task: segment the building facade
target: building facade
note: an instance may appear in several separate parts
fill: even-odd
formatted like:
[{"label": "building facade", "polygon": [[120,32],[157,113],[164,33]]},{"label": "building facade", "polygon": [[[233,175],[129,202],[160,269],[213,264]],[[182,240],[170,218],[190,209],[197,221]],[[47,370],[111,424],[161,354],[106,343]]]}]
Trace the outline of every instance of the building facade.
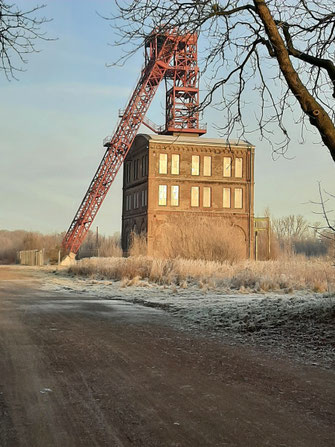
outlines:
[{"label": "building facade", "polygon": [[213,219],[219,224],[229,225],[236,230],[236,235],[245,245],[245,257],[254,258],[254,146],[245,141],[226,142],[220,139],[213,139],[183,134],[179,135],[156,135],[138,134],[125,160],[123,180],[122,245],[125,255],[129,249],[131,232],[147,234],[147,255],[159,254],[159,246],[166,224],[172,224],[179,216],[188,216],[195,219],[202,217]]}]

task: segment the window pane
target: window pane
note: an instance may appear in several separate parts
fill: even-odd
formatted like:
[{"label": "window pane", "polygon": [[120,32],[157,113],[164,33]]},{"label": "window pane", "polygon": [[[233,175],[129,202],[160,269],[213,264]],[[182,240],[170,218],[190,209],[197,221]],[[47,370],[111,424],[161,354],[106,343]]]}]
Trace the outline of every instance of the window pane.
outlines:
[{"label": "window pane", "polygon": [[242,189],[240,188],[235,188],[235,202],[234,204],[235,208],[242,208]]},{"label": "window pane", "polygon": [[231,192],[230,188],[223,188],[223,207],[226,208],[230,208],[231,206]]},{"label": "window pane", "polygon": [[171,186],[171,206],[179,206],[179,186],[175,185]]},{"label": "window pane", "polygon": [[211,176],[211,156],[204,156],[204,170],[203,175],[206,176]]},{"label": "window pane", "polygon": [[242,167],[243,159],[241,158],[236,158],[235,161],[235,177],[242,177]]},{"label": "window pane", "polygon": [[138,179],[138,174],[139,160],[135,160],[133,161],[134,167],[133,178],[134,180]]},{"label": "window pane", "polygon": [[159,157],[159,173],[162,174],[167,174],[167,154],[160,154]]},{"label": "window pane", "polygon": [[196,155],[194,156],[192,156],[192,169],[191,171],[192,175],[199,175],[199,173],[200,157]]},{"label": "window pane", "polygon": [[223,164],[223,176],[226,177],[231,177],[231,158],[229,157],[224,157]]},{"label": "window pane", "polygon": [[159,205],[163,205],[163,206],[167,204],[167,185],[159,185]]},{"label": "window pane", "polygon": [[191,206],[194,207],[198,207],[199,205],[199,187],[191,187]]},{"label": "window pane", "polygon": [[180,156],[177,154],[172,154],[171,170],[171,174],[174,174],[179,175],[179,164]]},{"label": "window pane", "polygon": [[211,188],[209,187],[204,187],[203,190],[203,207],[210,207],[211,205]]}]

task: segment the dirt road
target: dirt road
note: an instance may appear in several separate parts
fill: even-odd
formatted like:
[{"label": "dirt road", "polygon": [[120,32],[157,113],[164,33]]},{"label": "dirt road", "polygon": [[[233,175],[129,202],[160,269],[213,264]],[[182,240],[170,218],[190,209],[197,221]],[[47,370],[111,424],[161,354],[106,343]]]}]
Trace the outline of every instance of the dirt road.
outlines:
[{"label": "dirt road", "polygon": [[179,322],[162,311],[111,300],[99,300],[92,296],[70,294],[45,293],[40,287],[42,280],[32,269],[0,267],[0,447],[95,446],[157,446],[204,447],[208,446],[279,447],[321,447],[334,445],[334,372],[311,367],[304,367],[284,359],[279,360],[247,346],[231,346],[179,329]]}]

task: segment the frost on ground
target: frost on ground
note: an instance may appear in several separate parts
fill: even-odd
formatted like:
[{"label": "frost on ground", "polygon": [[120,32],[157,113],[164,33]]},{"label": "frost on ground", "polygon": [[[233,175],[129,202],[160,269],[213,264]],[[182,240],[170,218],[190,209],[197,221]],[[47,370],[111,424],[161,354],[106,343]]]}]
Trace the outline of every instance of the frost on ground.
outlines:
[{"label": "frost on ground", "polygon": [[123,300],[152,307],[159,307],[178,317],[183,323],[184,329],[207,331],[213,336],[224,338],[225,342],[234,343],[239,342],[259,346],[276,354],[288,355],[306,363],[330,368],[335,365],[335,294],[317,294],[312,292],[298,291],[291,293],[270,292],[256,293],[246,293],[206,288],[200,289],[195,285],[182,286],[153,284],[146,281],[137,280],[132,282],[100,280],[70,276],[61,272],[50,275],[45,287],[50,290],[89,295],[103,299]]}]

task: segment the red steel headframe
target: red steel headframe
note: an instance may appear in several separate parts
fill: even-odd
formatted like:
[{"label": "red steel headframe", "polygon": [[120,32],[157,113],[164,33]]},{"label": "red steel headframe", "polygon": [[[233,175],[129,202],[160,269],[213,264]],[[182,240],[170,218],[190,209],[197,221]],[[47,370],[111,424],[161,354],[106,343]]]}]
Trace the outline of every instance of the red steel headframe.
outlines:
[{"label": "red steel headframe", "polygon": [[[138,82],[113,136],[107,143],[108,147],[79,208],[62,242],[63,249],[67,252],[77,253],[111,185],[131,146],[159,85],[167,73],[171,76],[174,71],[174,65],[179,58],[178,51],[184,49],[188,40],[194,41],[195,35],[186,35],[180,36],[174,31],[161,33],[158,31],[154,31],[145,41],[146,54],[146,62]],[[192,60],[192,69],[194,72],[194,60]],[[198,120],[195,127],[192,120],[192,128],[197,127]]]},{"label": "red steel headframe", "polygon": [[206,133],[206,129],[200,127],[198,110],[199,104],[199,71],[197,59],[197,34],[186,35],[179,43],[178,48],[174,56],[173,67],[167,71],[165,78],[167,83],[166,102],[166,127],[164,133],[170,134],[173,133],[185,132],[198,134],[202,134]]}]

